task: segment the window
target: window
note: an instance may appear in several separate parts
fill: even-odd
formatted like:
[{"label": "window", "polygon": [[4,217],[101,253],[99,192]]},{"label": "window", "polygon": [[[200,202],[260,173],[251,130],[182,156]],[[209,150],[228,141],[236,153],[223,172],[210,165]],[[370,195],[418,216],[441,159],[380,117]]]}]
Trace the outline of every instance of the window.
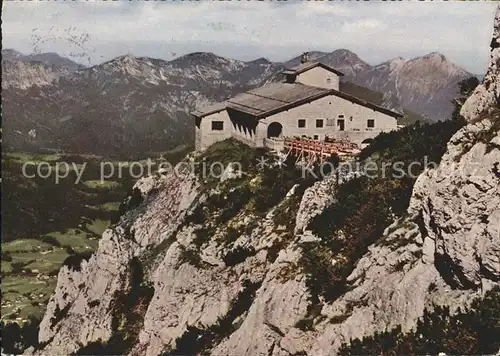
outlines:
[{"label": "window", "polygon": [[339,129],[339,131],[344,131],[345,129],[345,120],[343,119],[338,119],[337,121],[337,125]]},{"label": "window", "polygon": [[327,119],[326,126],[335,126],[335,119]]},{"label": "window", "polygon": [[375,120],[373,119],[368,119],[367,122],[367,127],[370,128],[374,128],[375,126]]},{"label": "window", "polygon": [[327,85],[328,84],[331,84],[331,79],[329,76],[326,80]]},{"label": "window", "polygon": [[319,138],[319,136],[317,135],[315,135],[313,136],[314,140],[318,140]]},{"label": "window", "polygon": [[222,121],[212,121],[212,131],[220,131],[224,130],[224,122]]},{"label": "window", "polygon": [[316,128],[323,128],[324,124],[324,120],[322,119],[316,119]]},{"label": "window", "polygon": [[344,117],[344,115],[338,115],[338,117],[339,119],[343,119]]},{"label": "window", "polygon": [[296,75],[287,75],[286,78],[286,82],[289,83],[295,83],[296,79]]},{"label": "window", "polygon": [[304,119],[299,119],[298,122],[298,127],[301,128],[305,128],[306,126],[306,120]]}]

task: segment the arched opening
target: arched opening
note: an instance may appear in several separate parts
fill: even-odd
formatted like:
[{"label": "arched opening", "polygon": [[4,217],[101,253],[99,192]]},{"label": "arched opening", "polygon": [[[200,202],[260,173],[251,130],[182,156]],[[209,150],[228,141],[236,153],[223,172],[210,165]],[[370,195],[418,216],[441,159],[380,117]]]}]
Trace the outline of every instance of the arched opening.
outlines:
[{"label": "arched opening", "polygon": [[268,124],[267,133],[267,137],[270,138],[276,138],[281,137],[282,133],[282,126],[281,124],[277,122],[274,122],[269,125]]},{"label": "arched opening", "polygon": [[373,138],[369,138],[364,140],[361,142],[361,149],[363,149],[368,146],[373,142]]}]

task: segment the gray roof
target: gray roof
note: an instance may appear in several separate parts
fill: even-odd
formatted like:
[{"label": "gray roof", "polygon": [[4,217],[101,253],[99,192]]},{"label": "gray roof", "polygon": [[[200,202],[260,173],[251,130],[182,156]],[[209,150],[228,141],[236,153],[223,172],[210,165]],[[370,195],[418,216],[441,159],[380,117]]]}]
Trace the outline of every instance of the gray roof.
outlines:
[{"label": "gray roof", "polygon": [[194,111],[190,113],[195,116],[200,118],[222,111],[226,109],[226,102],[219,102],[203,107],[202,108],[194,110]]},{"label": "gray roof", "polygon": [[236,96],[224,102],[219,103],[191,112],[195,117],[203,117],[226,109],[230,110],[234,110],[248,114],[258,119],[272,115],[301,105],[329,95],[334,95],[358,104],[397,118],[404,116],[398,113],[342,92],[332,89],[311,86],[299,83],[271,83],[256,89],[251,90]]},{"label": "gray roof", "polygon": [[310,62],[300,63],[299,65],[285,69],[282,74],[288,74],[297,75],[316,67],[320,67],[325,69],[338,75],[339,76],[343,76],[345,75],[341,72],[322,63],[317,61],[315,62]]},{"label": "gray roof", "polygon": [[264,117],[280,111],[282,111],[294,106],[297,106],[305,102],[314,100],[320,97],[325,96],[329,93],[329,89],[310,86],[298,83],[272,83],[264,86],[238,95],[232,98],[227,101],[227,107],[239,111],[258,117]]}]

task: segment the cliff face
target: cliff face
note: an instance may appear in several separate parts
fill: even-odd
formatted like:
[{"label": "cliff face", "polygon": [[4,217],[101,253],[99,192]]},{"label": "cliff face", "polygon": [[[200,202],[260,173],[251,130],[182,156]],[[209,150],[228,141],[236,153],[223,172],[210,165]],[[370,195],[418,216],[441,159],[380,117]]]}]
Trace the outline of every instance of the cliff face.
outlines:
[{"label": "cliff face", "polygon": [[[311,272],[303,267],[304,258],[320,239],[309,227],[312,219],[334,202],[337,183],[332,177],[319,181],[305,189],[298,184],[263,214],[255,214],[267,201],[259,186],[273,183],[258,174],[236,178],[228,171],[219,184],[205,181],[196,173],[159,175],[141,180],[137,185],[144,199],[138,207],[127,212],[118,224],[104,233],[98,250],[89,260],[61,270],[56,291],[52,297],[40,328],[41,354],[69,354],[89,345],[112,344],[118,334],[129,355],[157,355],[174,350],[179,354],[189,354],[209,350],[212,355],[331,355],[338,351],[342,343],[400,325],[404,331],[411,330],[427,308],[445,304],[455,310],[500,283],[500,131],[498,114],[488,112],[498,101],[500,82],[498,60],[500,9],[496,15],[491,65],[484,82],[466,103],[463,112],[469,123],[452,137],[438,167],[426,170],[415,183],[407,214],[391,223],[382,235],[357,262],[347,279],[349,287],[333,298],[318,297],[310,282]],[[238,203],[244,196],[242,191],[249,192],[251,209],[242,210]],[[343,243],[343,235],[331,236],[333,242]],[[332,265],[343,262],[341,256],[328,262]]]},{"label": "cliff face", "polygon": [[499,80],[500,64],[500,14],[498,10],[497,11],[494,22],[493,37],[490,45],[491,49],[491,57],[489,67],[481,85],[479,85],[471,96],[463,106],[461,114],[470,121],[475,120],[482,113],[494,107],[498,108],[500,105],[499,96],[500,98],[500,84]]},{"label": "cliff face", "polygon": [[34,62],[28,63],[18,60],[12,60],[8,61],[2,61],[2,71],[4,74],[2,77],[2,89],[5,89],[15,87],[22,89],[26,89],[35,86],[47,86],[53,84],[60,77],[68,73],[64,69],[60,68],[51,67],[39,62]]}]

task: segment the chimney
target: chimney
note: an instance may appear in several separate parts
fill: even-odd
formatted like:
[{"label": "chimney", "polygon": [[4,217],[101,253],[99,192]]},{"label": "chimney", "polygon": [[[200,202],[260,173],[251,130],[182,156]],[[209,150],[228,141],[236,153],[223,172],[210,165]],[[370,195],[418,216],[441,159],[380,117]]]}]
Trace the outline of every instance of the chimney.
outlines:
[{"label": "chimney", "polygon": [[304,52],[301,56],[300,61],[300,63],[304,63],[308,62],[309,58],[308,57],[308,52]]}]

